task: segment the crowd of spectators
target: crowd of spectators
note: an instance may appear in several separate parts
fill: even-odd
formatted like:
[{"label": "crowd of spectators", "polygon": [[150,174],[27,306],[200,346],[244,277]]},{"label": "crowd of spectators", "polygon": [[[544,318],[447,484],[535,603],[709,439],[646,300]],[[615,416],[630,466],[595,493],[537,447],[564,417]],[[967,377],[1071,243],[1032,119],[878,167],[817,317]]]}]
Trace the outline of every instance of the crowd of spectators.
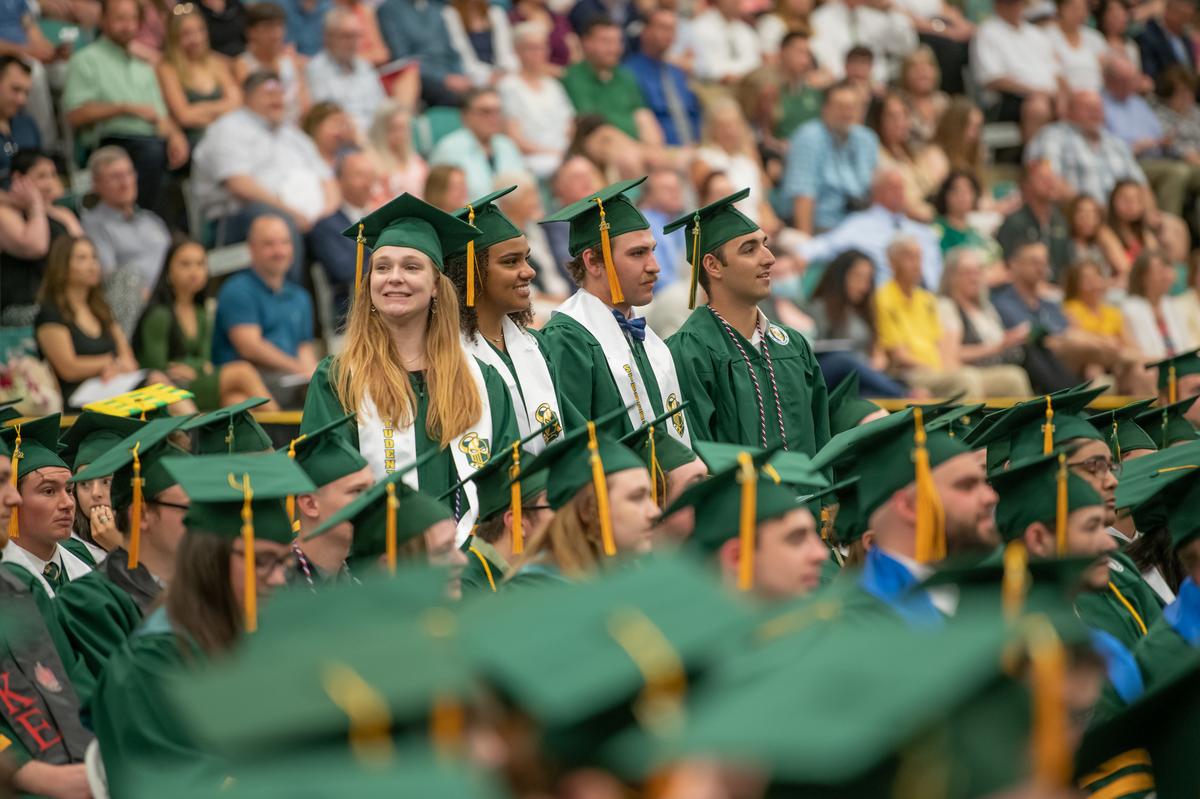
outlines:
[{"label": "crowd of spectators", "polygon": [[520,185],[501,205],[530,239],[539,320],[571,293],[565,228],[536,224],[547,214],[615,180],[648,175],[639,202],[652,225],[661,272],[648,320],[664,336],[685,319],[689,272],[682,233],[663,235],[663,226],[687,209],[749,187],[739,208],[768,233],[778,256],[767,313],[810,337],[830,385],[853,371],[872,396],[1019,396],[1097,379],[1124,393],[1152,393],[1156,376],[1146,363],[1200,346],[1200,259],[1191,244],[1200,226],[1200,117],[1195,0],[695,0],[191,0],[0,0],[0,332],[9,354],[24,347],[49,364],[66,407],[80,384],[134,372],[191,387],[201,408],[260,394],[294,407],[323,349],[336,347],[355,272],[355,242],[342,234],[355,220],[404,191],[451,211],[503,185]]}]

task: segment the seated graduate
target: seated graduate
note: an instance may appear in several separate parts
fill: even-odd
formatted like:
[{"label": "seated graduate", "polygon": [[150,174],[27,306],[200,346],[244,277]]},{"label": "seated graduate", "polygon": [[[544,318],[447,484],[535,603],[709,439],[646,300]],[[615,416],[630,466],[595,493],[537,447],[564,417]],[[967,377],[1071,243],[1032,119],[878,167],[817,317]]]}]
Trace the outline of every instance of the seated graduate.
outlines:
[{"label": "seated graduate", "polygon": [[[93,736],[80,722],[80,709],[95,685],[92,674],[72,650],[53,614],[46,612],[47,597],[8,569],[0,569],[0,683],[4,688],[5,701],[0,702],[0,760],[5,760],[13,788],[22,794],[52,797],[76,797],[88,794],[84,754]],[[22,500],[11,475],[12,454],[6,443],[0,440],[0,552],[9,548],[9,522]]]},{"label": "seated graduate", "polygon": [[349,525],[352,529],[352,540],[346,560],[349,568],[356,573],[382,567],[394,574],[400,561],[426,561],[431,565],[448,567],[446,597],[452,599],[462,598],[461,575],[468,561],[466,556],[456,544],[456,522],[448,506],[422,491],[410,487],[407,483],[409,476],[440,455],[439,450],[431,449],[420,458],[382,478],[305,537],[308,544]]},{"label": "seated graduate", "polygon": [[198,748],[166,699],[166,683],[172,676],[196,668],[235,649],[244,635],[257,629],[258,604],[284,585],[291,558],[292,525],[285,508],[284,497],[312,492],[315,488],[301,469],[284,455],[270,453],[165,458],[162,464],[191,500],[183,522],[187,529],[177,553],[175,571],[163,603],[153,610],[128,642],[110,657],[91,701],[90,713],[112,796],[128,796],[148,768],[174,771],[193,785],[218,787],[225,778],[220,763]]},{"label": "seated graduate", "polygon": [[251,414],[251,410],[268,403],[268,399],[259,397],[245,400],[190,419],[180,429],[192,434],[193,442],[192,452],[197,455],[248,453],[259,453],[269,451],[273,448],[272,439]]},{"label": "seated graduate", "polygon": [[459,303],[460,325],[466,350],[497,371],[509,391],[521,437],[527,437],[533,430],[544,429],[543,437],[530,440],[525,447],[535,455],[563,431],[583,421],[572,408],[568,408],[559,387],[561,379],[542,350],[537,336],[527,328],[533,322],[532,285],[537,274],[529,260],[530,249],[526,236],[500,209],[495,201],[518,188],[512,186],[477,199],[453,214],[480,231],[480,236],[453,253],[447,253],[444,270],[455,286]]},{"label": "seated graduate", "polygon": [[54,414],[23,424],[18,424],[0,431],[0,437],[12,453],[12,462],[17,464],[16,485],[21,497],[21,505],[13,511],[8,528],[10,543],[2,553],[3,566],[36,590],[51,598],[68,582],[91,572],[91,566],[67,550],[61,543],[70,538],[75,517],[75,500],[69,485],[71,474],[69,467],[57,454],[60,426],[60,414]]},{"label": "seated graduate", "polygon": [[[103,561],[111,550],[120,545],[121,539],[115,523],[116,519],[109,491],[111,478],[104,477],[94,480],[72,481],[76,507],[72,537],[61,543],[63,547],[93,568]],[[61,437],[59,455],[75,475],[126,436],[140,429],[146,423],[136,419],[85,409]]]},{"label": "seated graduate", "polygon": [[622,408],[565,435],[535,458],[522,472],[524,479],[548,470],[547,503],[554,514],[540,538],[526,542],[526,555],[513,566],[508,583],[527,584],[550,580],[578,580],[605,568],[608,561],[644,555],[653,549],[653,528],[662,513],[656,504],[649,472],[639,455],[598,429],[623,418],[626,411]]},{"label": "seated graduate", "polygon": [[132,634],[175,575],[176,556],[185,532],[184,517],[189,509],[188,498],[175,477],[163,467],[164,457],[191,457],[169,440],[185,420],[181,417],[165,417],[140,425],[134,432],[100,455],[74,477],[75,483],[108,481],[123,541],[96,569],[61,588],[55,600],[56,611],[73,647],[97,676],[108,660]]},{"label": "seated graduate", "polygon": [[[679,412],[689,406],[686,400],[674,411],[668,411],[618,440],[641,457],[651,477],[652,498],[661,511],[671,506],[686,489],[708,476],[709,470],[706,464],[692,449],[675,438],[668,430],[683,419]],[[680,544],[691,535],[694,524],[694,514],[690,508],[680,508],[668,516],[665,512],[659,519],[655,529],[656,541],[666,544]]]},{"label": "seated graduate", "polygon": [[350,415],[333,421],[323,427],[293,439],[284,450],[307,474],[317,489],[314,493],[287,498],[289,516],[298,535],[292,544],[296,562],[288,576],[289,584],[305,584],[311,588],[327,581],[345,579],[351,576],[346,561],[352,542],[352,527],[344,523],[321,537],[307,538],[323,523],[370,488],[375,482],[369,465],[356,448],[349,443],[349,429],[353,427],[354,417]]},{"label": "seated graduate", "polygon": [[[509,391],[496,371],[464,351],[460,335],[458,303],[451,280],[442,272],[445,253],[459,249],[480,235],[475,228],[405,193],[362,219],[345,233],[372,248],[366,276],[356,285],[342,352],[320,362],[307,395],[300,432],[310,432],[353,411],[358,425],[350,436],[378,480],[431,451],[437,453],[409,475],[409,485],[435,497],[486,464],[495,444],[519,438]],[[467,484],[450,499],[455,518],[460,520],[460,540],[465,540],[477,512],[473,485]]]}]

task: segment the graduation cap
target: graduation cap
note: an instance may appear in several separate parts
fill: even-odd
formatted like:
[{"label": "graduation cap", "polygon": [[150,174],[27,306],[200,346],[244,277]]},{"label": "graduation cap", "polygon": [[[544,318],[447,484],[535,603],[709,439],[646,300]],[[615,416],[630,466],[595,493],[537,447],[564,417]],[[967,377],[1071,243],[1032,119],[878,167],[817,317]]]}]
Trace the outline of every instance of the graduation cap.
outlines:
[{"label": "graduation cap", "polygon": [[22,414],[16,410],[16,405],[23,401],[23,398],[15,398],[6,400],[0,401],[0,425],[3,425],[12,420],[21,418]]},{"label": "graduation cap", "polygon": [[1168,529],[1174,548],[1182,546],[1200,534],[1200,515],[1197,510],[1200,506],[1200,443],[1192,442],[1162,450],[1128,462],[1116,490],[1116,504],[1118,508],[1132,508],[1136,526],[1141,529],[1149,530],[1165,525]]},{"label": "graduation cap", "polygon": [[[54,467],[70,469],[57,453],[61,420],[61,414],[53,414],[32,421],[16,424],[0,431],[0,438],[6,445],[10,454],[12,470],[11,481],[14,488],[23,477],[39,469]],[[19,538],[19,516],[21,508],[17,506],[12,508],[8,530],[10,540]]]},{"label": "graduation cap", "polygon": [[773,446],[769,452],[761,448],[723,442],[696,441],[695,450],[712,472],[723,471],[737,464],[739,455],[744,452],[756,459],[762,456],[767,456],[761,467],[762,473],[772,481],[797,489],[812,490],[829,485],[826,477],[812,466],[812,459],[804,453],[783,450]]},{"label": "graduation cap", "polygon": [[1160,450],[1177,444],[1200,439],[1200,435],[1185,416],[1200,397],[1199,395],[1158,407],[1150,408],[1135,416],[1134,421],[1145,430]]},{"label": "graduation cap", "polygon": [[[475,307],[476,259],[477,249],[485,252],[492,245],[522,236],[523,232],[500,210],[495,201],[515,190],[515,185],[491,193],[477,199],[454,212],[453,216],[477,229],[480,234],[478,238],[467,241],[465,245],[466,261],[466,292],[465,303],[467,307]],[[446,252],[447,256],[457,254],[462,248]]]},{"label": "graduation cap", "polygon": [[673,409],[649,421],[636,430],[620,438],[618,442],[640,455],[651,476],[652,497],[656,505],[660,500],[660,489],[665,494],[666,474],[696,460],[697,456],[693,450],[670,435],[667,430],[668,419],[672,421],[690,405],[690,400],[686,400]]},{"label": "graduation cap", "polygon": [[760,227],[737,209],[735,204],[749,196],[750,189],[746,188],[687,214],[667,224],[662,231],[667,235],[681,228],[685,229],[686,254],[691,267],[691,274],[689,294],[689,310],[694,308],[701,258],[734,238],[756,232]]},{"label": "graduation cap", "polygon": [[146,424],[138,419],[113,415],[85,409],[77,417],[75,421],[61,436],[58,455],[76,471],[91,463],[124,438],[136,432]]},{"label": "graduation cap", "polygon": [[998,467],[1005,460],[1024,460],[1039,454],[1048,454],[1065,442],[1076,439],[1107,440],[1084,415],[1085,408],[1107,389],[1086,384],[1056,394],[1044,396],[1019,403],[997,415],[994,422],[973,432],[968,440],[976,447],[988,446],[988,469]]},{"label": "graduation cap", "polygon": [[[320,488],[368,466],[358,449],[350,443],[348,432],[356,417],[353,413],[326,424],[308,433],[303,433],[290,441],[287,447],[278,451],[284,452],[302,468],[316,487]],[[295,512],[295,496],[289,496],[286,501],[288,516],[292,519],[294,531],[299,532],[299,521]]]},{"label": "graduation cap", "polygon": [[186,418],[169,416],[144,423],[132,422],[135,426],[132,432],[107,448],[105,452],[79,471],[70,481],[76,483],[112,476],[111,503],[114,508],[130,507],[130,545],[128,551],[128,566],[130,570],[137,569],[140,553],[141,518],[145,501],[180,481],[164,467],[165,457],[172,456],[190,460],[189,454],[169,443],[168,437],[185,422]]},{"label": "graduation cap", "polygon": [[191,391],[171,385],[156,383],[113,397],[85,405],[83,410],[124,417],[133,417],[145,421],[149,419],[167,415],[167,407],[174,403],[195,397]]},{"label": "graduation cap", "polygon": [[470,225],[408,193],[404,193],[361,219],[343,231],[343,236],[354,239],[357,245],[356,258],[355,287],[361,284],[364,246],[374,249],[385,246],[397,246],[413,248],[427,255],[439,271],[443,270],[444,257],[466,247],[467,243],[479,237],[479,231]]},{"label": "graduation cap", "polygon": [[1057,551],[1060,556],[1067,554],[1067,522],[1070,512],[1087,506],[1103,506],[1104,502],[1088,482],[1071,472],[1067,465],[1066,452],[1058,450],[1049,454],[1010,464],[1008,469],[989,473],[988,478],[999,497],[995,510],[996,524],[1004,540],[1020,539],[1029,525],[1040,522],[1052,527],[1056,534]]},{"label": "graduation cap", "polygon": [[1156,362],[1147,364],[1147,368],[1156,368],[1158,372],[1158,390],[1166,394],[1168,403],[1174,403],[1178,401],[1178,379],[1187,375],[1200,374],[1200,349],[1194,349]]},{"label": "graduation cap", "polygon": [[444,501],[453,496],[468,482],[476,482],[479,508],[478,523],[486,522],[511,509],[513,513],[513,554],[524,553],[524,535],[522,519],[522,504],[534,499],[547,488],[548,474],[542,470],[526,477],[520,463],[532,461],[534,456],[524,450],[523,445],[541,436],[556,424],[551,422],[493,454],[485,465],[454,485],[439,498]]},{"label": "graduation cap", "polygon": [[1116,461],[1120,462],[1125,454],[1140,450],[1158,450],[1156,443],[1134,419],[1154,405],[1155,400],[1151,398],[1137,401],[1118,408],[1091,415],[1088,419],[1105,437]]},{"label": "graduation cap", "polygon": [[244,561],[245,629],[252,633],[257,627],[257,604],[254,541],[259,538],[285,544],[293,541],[292,527],[283,501],[287,496],[310,493],[316,488],[301,468],[284,454],[266,453],[164,458],[162,465],[187,493],[191,503],[183,521],[187,528],[228,538],[242,537],[245,547]]},{"label": "graduation cap", "polygon": [[272,441],[266,432],[251,415],[250,410],[269,402],[267,398],[253,398],[195,417],[183,425],[182,430],[189,432],[196,431],[196,442],[195,449],[197,455],[269,452],[272,448]]},{"label": "graduation cap", "polygon": [[831,435],[835,435],[855,427],[864,419],[882,408],[876,404],[860,397],[860,379],[857,371],[852,371],[829,393],[828,402]]},{"label": "graduation cap", "polygon": [[921,563],[935,562],[945,557],[946,547],[944,511],[932,477],[932,468],[972,450],[963,440],[950,435],[944,423],[939,425],[937,420],[927,428],[922,408],[914,407],[853,428],[834,436],[817,454],[812,463],[814,469],[823,470],[832,466],[838,480],[857,475],[855,514],[860,524],[866,524],[874,511],[890,499],[893,494],[911,484],[916,483],[916,558]]},{"label": "graduation cap", "polygon": [[625,302],[612,259],[611,242],[612,238],[634,231],[649,229],[650,225],[626,193],[646,181],[645,177],[614,183],[587,197],[569,205],[542,220],[540,224],[570,221],[568,249],[571,256],[576,257],[587,248],[601,247],[613,303],[618,305]]},{"label": "graduation cap", "polygon": [[403,483],[403,477],[432,459],[439,451],[431,449],[409,464],[388,475],[324,522],[304,540],[311,539],[327,533],[342,523],[349,522],[353,528],[353,538],[348,559],[377,559],[386,554],[388,572],[394,574],[397,567],[398,545],[417,536],[436,523],[455,518],[449,508],[438,500]]},{"label": "graduation cap", "polygon": [[930,425],[945,429],[948,434],[955,437],[966,438],[974,428],[978,426],[984,418],[982,412],[985,407],[984,403],[975,403],[961,404],[953,402],[942,405],[928,406],[926,412],[926,419],[932,419]]},{"label": "graduation cap", "polygon": [[639,455],[601,430],[625,413],[625,409],[619,409],[566,433],[548,446],[524,468],[523,477],[529,477],[548,470],[547,499],[550,508],[556,511],[564,506],[589,484],[594,487],[601,531],[602,545],[605,555],[611,557],[617,554],[608,499],[606,476],[630,469],[647,468]]}]

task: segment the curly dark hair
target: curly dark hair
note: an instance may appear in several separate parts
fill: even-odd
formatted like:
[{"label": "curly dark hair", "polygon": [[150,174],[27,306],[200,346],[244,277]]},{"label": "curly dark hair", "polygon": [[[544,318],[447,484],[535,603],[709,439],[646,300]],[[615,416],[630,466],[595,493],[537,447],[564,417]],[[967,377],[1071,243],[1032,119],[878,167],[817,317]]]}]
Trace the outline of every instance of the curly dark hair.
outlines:
[{"label": "curly dark hair", "polygon": [[[466,252],[444,258],[444,272],[454,285],[459,303],[461,331],[470,339],[478,332],[478,319],[476,309],[466,305],[467,269]],[[477,290],[486,287],[488,262],[487,248],[481,248],[476,251],[476,274]],[[535,315],[532,305],[525,310],[511,313],[508,316],[514,323],[523,328],[529,327]]]}]

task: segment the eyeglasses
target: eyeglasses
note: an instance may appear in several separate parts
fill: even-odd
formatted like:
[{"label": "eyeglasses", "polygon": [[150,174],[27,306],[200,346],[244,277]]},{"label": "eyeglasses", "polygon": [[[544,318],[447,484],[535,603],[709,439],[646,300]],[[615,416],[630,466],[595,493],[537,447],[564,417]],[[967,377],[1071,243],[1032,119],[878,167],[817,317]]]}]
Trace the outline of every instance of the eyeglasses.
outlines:
[{"label": "eyeglasses", "polygon": [[1094,477],[1100,477],[1106,471],[1115,477],[1119,477],[1124,465],[1119,461],[1114,461],[1102,455],[1098,455],[1082,461],[1074,462],[1067,462],[1067,466],[1074,469],[1078,469]]},{"label": "eyeglasses", "polygon": [[190,505],[156,500],[149,500],[149,503],[165,507],[174,508],[185,512],[190,509]]},{"label": "eyeglasses", "polygon": [[[260,577],[266,577],[273,573],[278,569],[286,569],[290,567],[294,559],[294,554],[289,552],[283,555],[277,556],[268,556],[257,554],[255,560],[255,568],[256,574]],[[232,554],[244,559],[245,557],[245,551],[240,549],[234,549]]]}]

